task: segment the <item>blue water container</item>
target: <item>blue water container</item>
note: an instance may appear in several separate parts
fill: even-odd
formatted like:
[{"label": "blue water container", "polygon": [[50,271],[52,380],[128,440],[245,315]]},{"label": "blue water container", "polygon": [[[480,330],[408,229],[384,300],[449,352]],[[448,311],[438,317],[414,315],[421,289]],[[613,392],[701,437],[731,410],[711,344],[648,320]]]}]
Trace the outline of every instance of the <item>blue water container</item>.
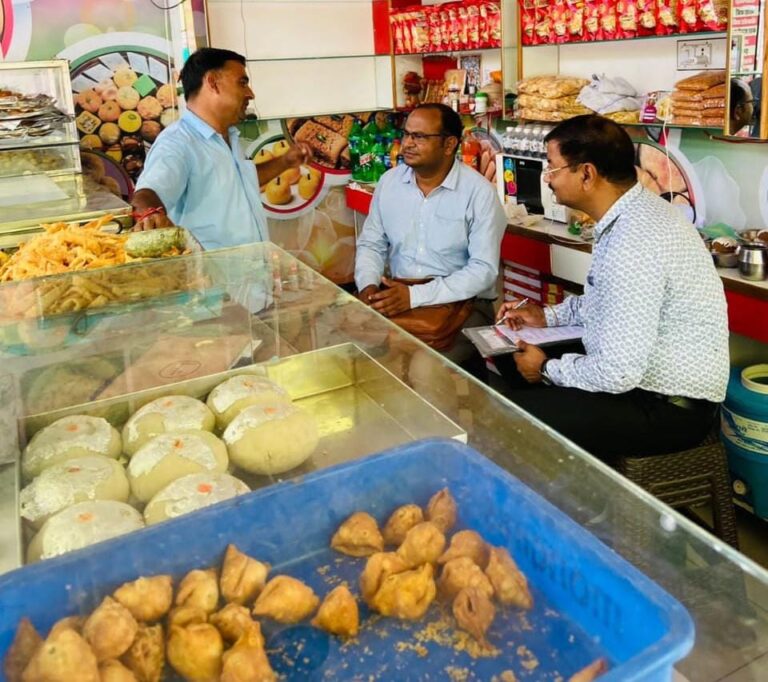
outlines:
[{"label": "blue water container", "polygon": [[735,495],[750,506],[758,516],[768,520],[768,363],[744,368],[732,368],[726,398],[721,413],[721,438],[727,451]]},{"label": "blue water container", "polygon": [[62,616],[87,613],[120,584],[138,577],[170,572],[177,580],[193,568],[219,566],[228,543],[274,566],[270,574],[286,573],[307,582],[322,597],[343,578],[355,592],[365,561],[331,552],[328,542],[337,526],[354,511],[366,510],[382,523],[397,506],[409,503],[425,504],[436,491],[447,486],[458,502],[458,528],[476,529],[490,543],[508,548],[529,580],[535,604],[529,612],[500,606],[487,639],[501,651],[497,657],[473,658],[465,651],[417,635],[442,612],[436,603],[419,623],[374,617],[361,605],[361,631],[356,641],[347,644],[305,624],[287,627],[262,621],[273,668],[289,680],[414,680],[447,679],[450,669],[471,671],[472,679],[489,680],[511,669],[518,679],[565,679],[599,657],[606,657],[609,669],[600,682],[669,682],[674,664],[691,650],[695,634],[689,613],[669,594],[524,484],[469,447],[452,440],[427,439],[265,488],[168,522],[6,574],[0,580],[0,657],[5,655],[20,619],[26,615],[43,634]]}]

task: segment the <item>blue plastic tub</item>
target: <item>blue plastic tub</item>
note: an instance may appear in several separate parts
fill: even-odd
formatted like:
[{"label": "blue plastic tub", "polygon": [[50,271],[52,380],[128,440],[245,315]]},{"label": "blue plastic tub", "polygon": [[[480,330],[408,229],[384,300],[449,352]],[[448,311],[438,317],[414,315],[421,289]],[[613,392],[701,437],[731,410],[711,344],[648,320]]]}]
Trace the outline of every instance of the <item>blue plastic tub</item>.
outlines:
[{"label": "blue plastic tub", "polygon": [[20,618],[27,615],[42,633],[64,615],[87,612],[118,585],[141,575],[171,573],[179,579],[189,569],[219,565],[228,542],[273,565],[272,576],[281,571],[307,581],[321,597],[343,578],[355,591],[364,560],[344,557],[327,549],[332,532],[352,511],[367,510],[383,522],[396,506],[413,501],[423,505],[436,490],[448,485],[459,505],[459,527],[477,529],[489,542],[509,548],[532,585],[536,605],[529,613],[501,607],[488,637],[502,651],[498,657],[473,659],[464,651],[414,637],[440,610],[435,604],[422,622],[412,623],[370,617],[364,606],[360,612],[367,622],[356,643],[346,645],[306,625],[284,628],[266,624],[267,645],[274,668],[293,680],[357,679],[406,680],[447,679],[449,673],[467,671],[468,679],[487,680],[509,669],[521,680],[555,680],[559,674],[565,679],[601,655],[611,666],[600,682],[670,681],[673,664],[690,652],[695,632],[687,611],[667,593],[525,485],[469,447],[450,440],[429,439],[272,486],[182,518],[55,559],[0,576],[0,651],[4,656]]}]

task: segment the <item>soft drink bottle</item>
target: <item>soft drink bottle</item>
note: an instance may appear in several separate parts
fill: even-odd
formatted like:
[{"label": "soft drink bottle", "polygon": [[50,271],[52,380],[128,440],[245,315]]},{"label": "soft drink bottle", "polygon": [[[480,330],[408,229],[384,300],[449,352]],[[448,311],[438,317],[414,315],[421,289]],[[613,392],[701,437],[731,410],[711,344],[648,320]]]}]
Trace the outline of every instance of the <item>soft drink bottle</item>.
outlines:
[{"label": "soft drink bottle", "polygon": [[388,148],[384,142],[384,138],[380,135],[376,139],[375,143],[371,151],[373,156],[372,163],[372,176],[371,181],[375,182],[379,180],[382,175],[386,172],[387,168],[386,162],[389,160]]},{"label": "soft drink bottle", "polygon": [[352,178],[355,180],[360,180],[360,150],[362,139],[362,127],[357,119],[355,120],[348,136],[349,151],[352,174]]}]

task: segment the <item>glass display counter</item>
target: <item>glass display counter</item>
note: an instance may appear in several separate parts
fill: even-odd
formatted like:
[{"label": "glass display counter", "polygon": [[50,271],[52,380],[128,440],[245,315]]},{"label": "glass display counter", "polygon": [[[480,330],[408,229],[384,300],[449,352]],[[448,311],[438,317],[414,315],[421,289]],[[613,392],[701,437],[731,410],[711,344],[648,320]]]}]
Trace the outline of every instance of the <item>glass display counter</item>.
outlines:
[{"label": "glass display counter", "polygon": [[[244,372],[271,378],[283,386],[294,401],[312,413],[318,424],[319,444],[307,462],[285,473],[245,477],[253,490],[287,479],[298,483],[317,470],[435,435],[468,444],[603,543],[606,554],[623,557],[679,601],[689,612],[696,632],[692,651],[675,666],[677,680],[760,680],[768,670],[768,572],[640,489],[341,290],[275,246],[258,244],[179,257],[188,290],[64,314],[44,315],[44,295],[18,319],[4,319],[3,368],[9,373],[0,384],[0,426],[3,430],[0,476],[2,571],[22,563],[25,541],[18,505],[20,453],[29,437],[59,416],[76,413],[104,416],[119,429],[131,411],[153,397],[179,392],[201,398],[227,377]],[[612,620],[616,605],[594,599],[600,592],[599,578],[585,574],[575,581],[568,555],[542,554],[541,571],[562,571],[562,587],[590,609],[594,618]],[[120,267],[121,272],[145,282],[147,264]],[[495,522],[513,527],[516,518],[504,515]],[[140,539],[150,528],[125,537]],[[192,512],[202,519],[211,510]],[[47,279],[33,285],[42,291]],[[98,271],[77,277],[95,277]]]},{"label": "glass display counter", "polygon": [[82,116],[97,120],[92,113],[85,112],[76,120],[68,63],[65,59],[38,62],[0,63],[0,248],[11,248],[25,240],[30,232],[39,231],[41,222],[83,221],[109,214],[130,219],[130,206],[119,197],[98,186],[92,187],[83,182],[78,127],[83,125]]}]

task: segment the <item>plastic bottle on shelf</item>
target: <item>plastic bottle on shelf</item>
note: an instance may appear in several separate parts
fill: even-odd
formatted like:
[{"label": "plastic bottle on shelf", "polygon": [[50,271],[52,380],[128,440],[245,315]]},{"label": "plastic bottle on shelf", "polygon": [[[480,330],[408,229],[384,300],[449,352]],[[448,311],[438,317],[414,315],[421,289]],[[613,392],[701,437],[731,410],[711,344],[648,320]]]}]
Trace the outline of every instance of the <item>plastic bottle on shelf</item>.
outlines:
[{"label": "plastic bottle on shelf", "polygon": [[377,182],[387,169],[385,160],[385,156],[388,160],[388,150],[384,142],[384,136],[380,135],[376,137],[374,145],[371,151],[372,157],[371,182]]},{"label": "plastic bottle on shelf", "polygon": [[363,129],[358,120],[355,120],[348,136],[348,140],[351,166],[352,170],[352,180],[362,180],[359,176],[360,172],[360,150],[363,137]]},{"label": "plastic bottle on shelf", "polygon": [[542,144],[542,126],[539,124],[534,124],[531,129],[529,141],[529,155],[533,158],[541,158]]},{"label": "plastic bottle on shelf", "polygon": [[467,165],[477,170],[479,166],[479,158],[481,151],[481,147],[479,142],[477,139],[471,132],[467,131],[462,141],[461,150],[462,161]]},{"label": "plastic bottle on shelf", "polygon": [[401,162],[398,160],[402,159],[401,150],[401,142],[400,135],[397,133],[390,147],[389,152],[389,167],[393,167],[397,166]]},{"label": "plastic bottle on shelf", "polygon": [[507,126],[504,134],[502,137],[502,143],[503,151],[508,154],[514,153],[516,145],[515,144],[515,130],[513,126]]},{"label": "plastic bottle on shelf", "polygon": [[513,146],[514,154],[519,155],[523,155],[523,140],[525,136],[525,124],[519,124],[514,128],[513,137]]},{"label": "plastic bottle on shelf", "polygon": [[519,139],[519,156],[529,157],[531,154],[531,145],[532,141],[531,136],[531,129],[528,124],[517,127],[521,128]]}]

